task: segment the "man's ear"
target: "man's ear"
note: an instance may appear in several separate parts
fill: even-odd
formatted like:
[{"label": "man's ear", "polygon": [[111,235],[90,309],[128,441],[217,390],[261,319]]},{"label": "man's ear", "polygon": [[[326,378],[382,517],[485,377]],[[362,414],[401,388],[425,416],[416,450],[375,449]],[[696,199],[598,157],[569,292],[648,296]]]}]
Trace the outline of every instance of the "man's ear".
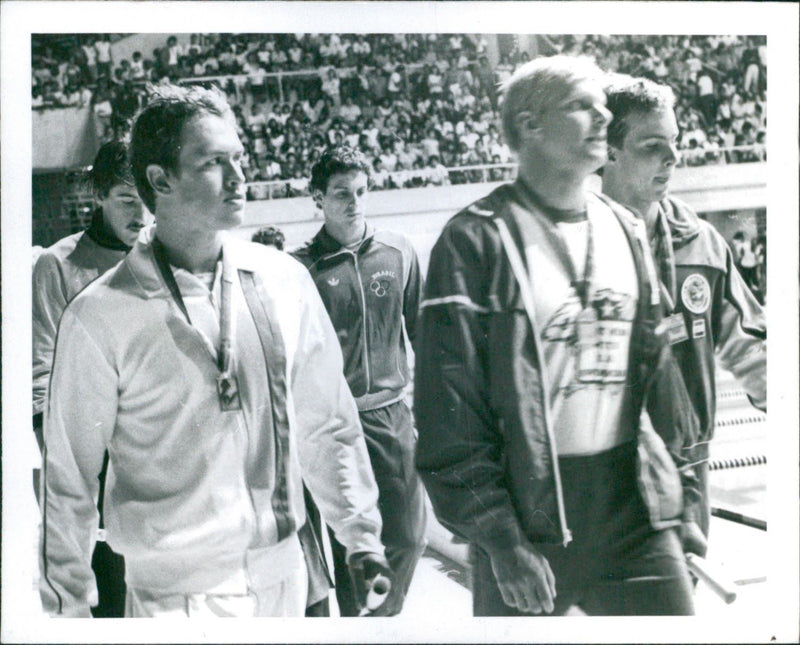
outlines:
[{"label": "man's ear", "polygon": [[155,164],[149,164],[146,169],[146,174],[148,181],[157,195],[167,195],[172,193],[172,187],[168,175],[162,166]]},{"label": "man's ear", "polygon": [[318,189],[314,189],[311,194],[313,200],[316,206],[321,209],[322,207],[321,205],[323,196],[323,192]]},{"label": "man's ear", "polygon": [[519,136],[522,137],[529,133],[536,133],[539,129],[539,127],[532,112],[527,110],[518,112],[514,119],[517,130]]},{"label": "man's ear", "polygon": [[609,145],[611,144],[607,145],[607,158],[609,162],[613,162],[616,161],[617,157],[617,149],[611,145]]}]

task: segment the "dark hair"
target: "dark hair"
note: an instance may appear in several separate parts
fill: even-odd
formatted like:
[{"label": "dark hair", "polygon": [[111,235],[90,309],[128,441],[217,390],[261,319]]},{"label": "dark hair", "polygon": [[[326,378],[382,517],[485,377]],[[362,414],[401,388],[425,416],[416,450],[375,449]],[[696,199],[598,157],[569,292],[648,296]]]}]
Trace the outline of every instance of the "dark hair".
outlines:
[{"label": "dark hair", "polygon": [[364,172],[369,179],[371,175],[371,167],[365,155],[358,150],[345,145],[328,147],[322,154],[319,160],[312,166],[309,187],[310,193],[318,189],[325,194],[330,179],[333,175],[356,171]]},{"label": "dark hair", "polygon": [[208,89],[197,86],[184,87],[167,84],[149,87],[150,94],[149,102],[137,117],[132,129],[130,148],[132,170],[138,192],[148,209],[155,214],[155,192],[147,177],[146,170],[150,164],[158,165],[167,170],[177,172],[180,152],[182,131],[186,123],[192,118],[209,114],[227,119],[233,124],[235,117],[223,93],[216,88]]},{"label": "dark hair", "polygon": [[102,145],[98,151],[90,171],[89,176],[93,192],[99,197],[106,197],[114,186],[121,184],[133,186],[134,180],[130,164],[127,145],[122,141],[111,141]]},{"label": "dark hair", "polygon": [[612,76],[605,88],[607,103],[606,107],[612,114],[612,120],[607,127],[607,143],[617,148],[622,148],[627,131],[626,118],[632,114],[646,114],[654,111],[674,109],[675,97],[672,89],[668,86],[659,84],[645,78],[634,78],[627,75],[618,74]]},{"label": "dark hair", "polygon": [[285,237],[283,233],[279,228],[272,226],[267,226],[256,231],[252,236],[251,241],[267,246],[271,245],[275,247],[279,250],[283,250],[284,246]]}]

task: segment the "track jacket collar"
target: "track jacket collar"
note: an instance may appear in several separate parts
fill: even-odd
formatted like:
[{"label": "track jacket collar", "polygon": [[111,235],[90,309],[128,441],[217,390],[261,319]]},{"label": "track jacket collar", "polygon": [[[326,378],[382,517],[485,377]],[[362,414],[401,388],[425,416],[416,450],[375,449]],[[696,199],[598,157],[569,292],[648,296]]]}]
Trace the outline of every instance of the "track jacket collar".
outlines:
[{"label": "track jacket collar", "polygon": [[[640,305],[644,313],[644,307],[658,304],[660,293],[658,277],[647,247],[646,234],[643,223],[630,211],[601,193],[586,191],[587,205],[593,200],[600,201],[610,208],[617,218],[631,246],[637,270],[639,293],[642,298]],[[520,219],[527,216],[530,211],[540,210],[528,193],[528,189],[518,180],[517,180],[498,189],[508,189],[511,197],[498,211],[496,216],[504,219],[508,225],[512,236],[521,248],[525,247]]]},{"label": "track jacket collar", "polygon": [[[315,258],[334,255],[340,252],[348,250],[337,240],[331,236],[323,225],[311,242],[310,246],[312,254]],[[358,251],[371,240],[375,233],[375,229],[367,222],[364,236],[355,250]]]},{"label": "track jacket collar", "polygon": [[698,236],[700,232],[700,227],[697,215],[687,206],[681,202],[668,196],[659,203],[659,217],[665,219],[668,226],[674,247],[679,248],[686,245]]},{"label": "track jacket collar", "polygon": [[[562,221],[568,222],[585,220],[586,216],[586,208],[581,211],[557,209],[553,207],[546,207],[543,203],[541,197],[537,196],[531,187],[525,184],[521,179],[517,178],[510,186],[513,192],[515,199],[528,211],[533,211],[541,214],[551,221],[555,223]],[[586,196],[590,195],[587,191]]]},{"label": "track jacket collar", "polygon": [[117,238],[112,229],[108,226],[103,217],[102,209],[97,208],[93,211],[90,225],[86,230],[86,234],[96,243],[101,247],[114,250],[126,251],[130,251],[131,247],[125,244]]},{"label": "track jacket collar", "polygon": [[[146,298],[171,298],[170,293],[159,271],[153,252],[152,243],[155,233],[155,224],[142,234],[131,251],[123,260]],[[242,269],[246,271],[255,271],[263,267],[263,250],[261,246],[240,240],[228,234],[223,234],[223,253],[235,269]]]}]

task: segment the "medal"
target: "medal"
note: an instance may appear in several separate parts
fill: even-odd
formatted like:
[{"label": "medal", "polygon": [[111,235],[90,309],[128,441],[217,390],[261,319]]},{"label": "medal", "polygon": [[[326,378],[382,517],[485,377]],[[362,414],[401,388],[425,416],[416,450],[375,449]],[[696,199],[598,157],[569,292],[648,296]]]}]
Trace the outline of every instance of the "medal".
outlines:
[{"label": "medal", "polygon": [[239,395],[238,383],[238,379],[234,376],[226,374],[222,374],[217,379],[217,390],[219,398],[221,410],[225,412],[232,411],[241,410],[241,403]]},{"label": "medal", "polygon": [[[233,314],[231,293],[233,287],[232,276],[233,269],[229,264],[223,251],[223,267],[221,285],[220,328],[220,342],[217,359],[218,367],[220,374],[216,380],[216,385],[221,411],[231,411],[242,410],[237,377],[231,373],[232,339],[232,324]],[[155,260],[162,276],[174,300],[186,319],[187,324],[193,325],[176,281],[168,262],[165,249],[159,240],[154,238],[152,245]]]}]

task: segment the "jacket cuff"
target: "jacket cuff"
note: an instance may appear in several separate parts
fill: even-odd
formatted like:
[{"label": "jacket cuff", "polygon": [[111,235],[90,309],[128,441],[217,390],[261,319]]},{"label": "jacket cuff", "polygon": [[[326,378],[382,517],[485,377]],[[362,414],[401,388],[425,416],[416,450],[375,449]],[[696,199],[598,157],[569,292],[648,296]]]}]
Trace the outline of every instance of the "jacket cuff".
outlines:
[{"label": "jacket cuff", "polygon": [[681,518],[682,523],[698,523],[698,519],[699,513],[698,513],[696,505],[694,504],[685,503]]},{"label": "jacket cuff", "polygon": [[486,526],[479,527],[479,532],[477,536],[477,541],[479,546],[489,553],[500,551],[507,551],[512,549],[521,544],[526,540],[518,523],[514,518],[510,518],[504,522],[497,522],[494,518],[488,522]]},{"label": "jacket cuff", "polygon": [[684,522],[697,521],[700,516],[698,506],[702,499],[702,495],[699,489],[698,481],[693,470],[681,470],[681,480],[683,491],[683,508],[681,517]]},{"label": "jacket cuff", "polygon": [[757,401],[755,398],[748,393],[747,397],[751,405],[757,409],[763,412],[767,412],[766,400]]},{"label": "jacket cuff", "polygon": [[360,553],[372,553],[380,556],[385,557],[385,548],[377,534],[367,533],[363,533],[351,544],[346,545],[346,562],[349,562],[354,555]]}]

